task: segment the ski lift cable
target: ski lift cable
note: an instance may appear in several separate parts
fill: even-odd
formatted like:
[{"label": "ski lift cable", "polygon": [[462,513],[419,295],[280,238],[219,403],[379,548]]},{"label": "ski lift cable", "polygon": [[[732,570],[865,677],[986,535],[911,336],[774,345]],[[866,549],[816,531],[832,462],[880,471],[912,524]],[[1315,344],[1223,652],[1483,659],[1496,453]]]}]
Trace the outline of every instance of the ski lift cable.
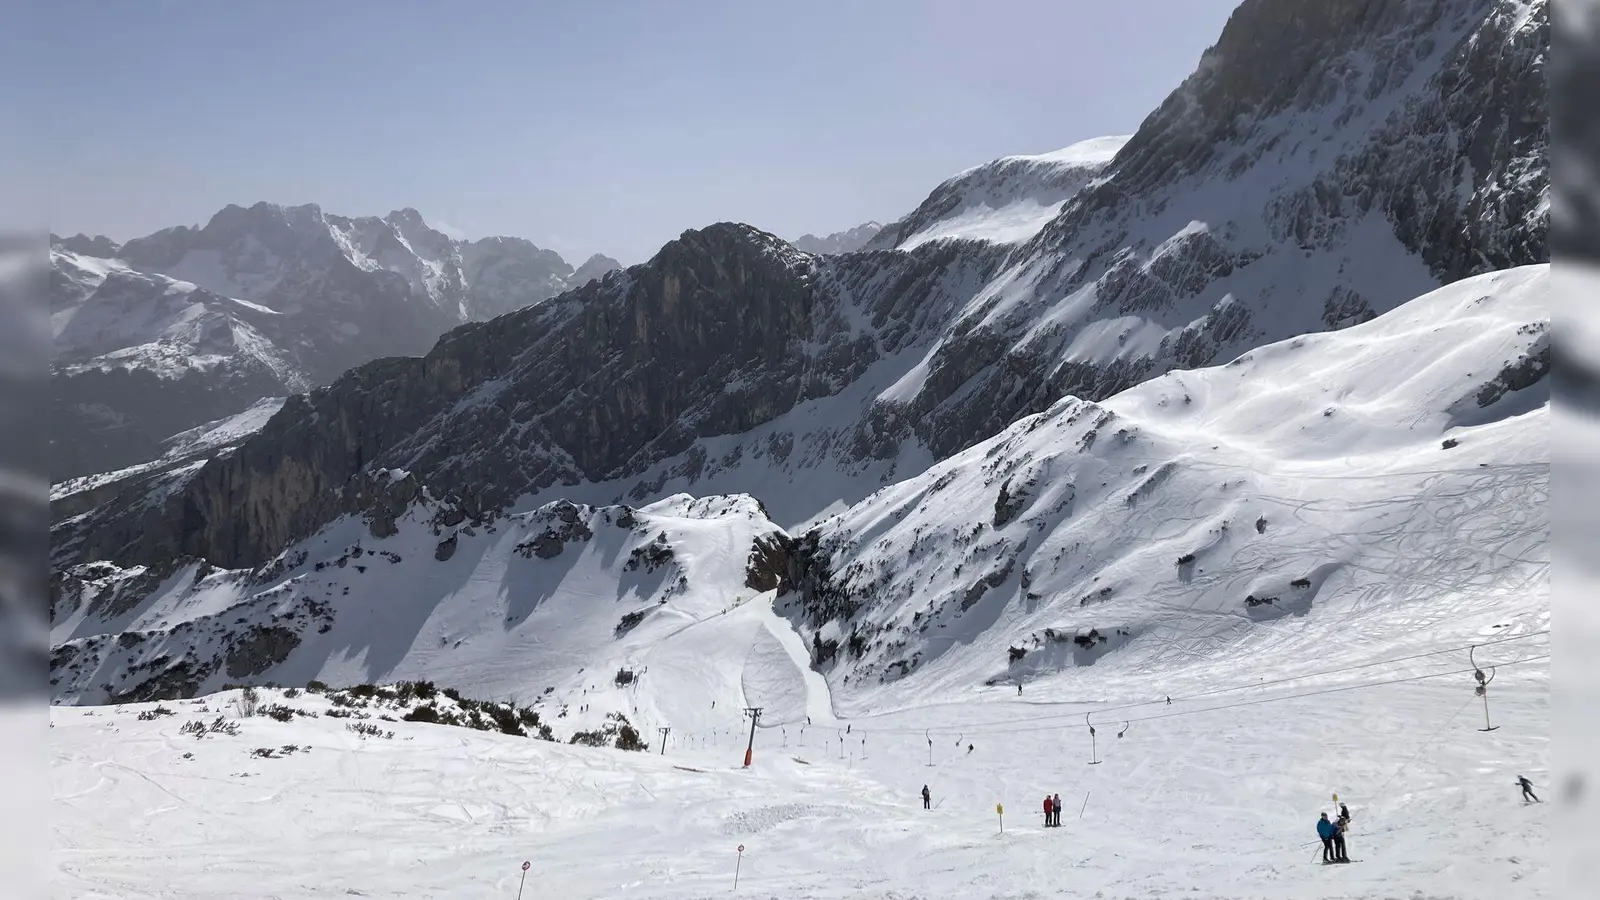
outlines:
[{"label": "ski lift cable", "polygon": [[[1131,723],[1230,710],[1252,706],[1319,696],[1336,693],[1422,681],[1471,673],[1472,669],[1458,669],[1450,671],[1403,677],[1381,681],[1347,685],[1293,694],[1248,700],[1214,707],[1154,714],[1126,720]],[[1059,725],[1028,728],[1005,729],[987,732],[991,734],[1003,734],[1053,730],[1059,730]],[[1551,659],[1550,653],[1538,656],[1525,658],[1502,664],[1506,666]]]},{"label": "ski lift cable", "polygon": [[[1186,701],[1248,690],[1255,690],[1300,681],[1459,652],[1478,647],[1530,639],[1551,634],[1550,628],[1539,631],[1432,651],[1266,681],[1260,681],[1173,697],[1173,701]],[[1079,712],[1034,716],[1025,719],[1004,719],[964,726],[978,728],[1008,725],[1023,722],[1076,718]],[[1167,705],[1164,699],[1104,707],[1092,710],[1092,714],[1105,714],[1155,705]],[[914,733],[915,729],[876,728],[880,732]]]},{"label": "ski lift cable", "polygon": [[[1337,693],[1423,681],[1472,673],[1475,669],[1467,668],[1400,677],[1379,681],[1337,686],[1291,694],[1246,700],[1228,704],[1154,714],[1124,719],[1125,724],[1216,712]],[[1061,724],[1039,725],[1037,718],[990,722],[978,727],[966,725],[976,733],[985,735],[1027,733],[1060,730]],[[1506,667],[1551,659],[1550,653],[1504,662],[1499,667]],[[915,733],[915,729],[875,728],[878,733]],[[925,735],[932,729],[924,729]]]}]

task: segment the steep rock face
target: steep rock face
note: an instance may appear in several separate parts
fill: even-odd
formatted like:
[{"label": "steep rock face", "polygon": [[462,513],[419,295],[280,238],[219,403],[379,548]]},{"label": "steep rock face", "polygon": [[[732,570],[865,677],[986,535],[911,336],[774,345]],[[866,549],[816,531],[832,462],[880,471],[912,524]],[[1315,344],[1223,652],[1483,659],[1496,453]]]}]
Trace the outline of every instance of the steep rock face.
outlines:
[{"label": "steep rock face", "polygon": [[[848,376],[861,365],[846,343],[817,340],[820,308],[808,259],[778,239],[745,226],[721,225],[683,235],[649,264],[490,323],[462,327],[446,337],[423,359],[385,359],[352,371],[328,388],[290,400],[263,430],[228,457],[205,465],[179,493],[139,516],[118,515],[77,529],[85,557],[158,559],[175,554],[197,555],[229,565],[256,564],[347,508],[341,491],[347,479],[369,466],[391,465],[425,473],[429,483],[454,483],[489,507],[553,483],[614,478],[684,449],[698,436],[745,430],[830,384],[813,373]],[[494,434],[492,453],[482,442]]]}]

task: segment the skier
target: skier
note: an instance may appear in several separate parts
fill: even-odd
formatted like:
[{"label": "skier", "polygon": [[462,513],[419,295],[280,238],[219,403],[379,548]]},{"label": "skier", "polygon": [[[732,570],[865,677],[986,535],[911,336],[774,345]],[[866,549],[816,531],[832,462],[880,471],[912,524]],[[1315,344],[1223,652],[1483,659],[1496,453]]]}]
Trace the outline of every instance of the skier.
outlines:
[{"label": "skier", "polygon": [[1531,782],[1524,776],[1519,776],[1518,783],[1521,788],[1524,802],[1541,802],[1537,796],[1533,792]]},{"label": "skier", "polygon": [[1053,814],[1053,801],[1050,795],[1047,794],[1043,801],[1043,808],[1046,827],[1051,827],[1053,824],[1052,818]]},{"label": "skier", "polygon": [[924,807],[924,810],[931,809],[931,793],[929,787],[925,784],[922,789],[921,793]]},{"label": "skier", "polygon": [[1019,697],[1023,691],[1022,684],[1019,682],[1017,685],[1017,690]]},{"label": "skier", "polygon": [[969,755],[973,752],[974,746],[973,744],[969,743],[967,750],[967,752]]},{"label": "skier", "polygon": [[1335,861],[1333,837],[1336,829],[1334,823],[1330,821],[1326,812],[1323,812],[1317,824],[1317,832],[1323,844],[1323,864],[1331,863]]},{"label": "skier", "polygon": [[1166,696],[1166,705],[1170,705],[1172,704],[1172,700],[1170,696]]},{"label": "skier", "polygon": [[1341,863],[1347,863],[1351,861],[1348,859],[1345,839],[1345,830],[1342,824],[1335,822],[1334,827],[1333,839],[1335,852],[1335,861]]},{"label": "skier", "polygon": [[1346,830],[1351,819],[1351,815],[1346,805],[1342,801],[1339,805],[1339,814],[1337,823],[1342,833]]},{"label": "skier", "polygon": [[1058,793],[1052,797],[1052,804],[1054,815],[1054,823],[1058,828],[1061,824],[1061,815],[1062,801]]}]

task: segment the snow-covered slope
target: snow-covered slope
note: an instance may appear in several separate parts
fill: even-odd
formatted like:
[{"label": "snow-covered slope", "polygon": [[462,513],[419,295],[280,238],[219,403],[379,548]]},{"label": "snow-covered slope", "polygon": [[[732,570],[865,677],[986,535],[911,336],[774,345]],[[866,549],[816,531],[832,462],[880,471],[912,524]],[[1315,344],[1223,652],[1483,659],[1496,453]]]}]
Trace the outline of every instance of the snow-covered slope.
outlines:
[{"label": "snow-covered slope", "polygon": [[1065,675],[1085,690],[1193,691],[1268,646],[1320,659],[1358,634],[1359,654],[1399,655],[1419,642],[1467,641],[1515,622],[1525,626],[1549,615],[1548,525],[1549,269],[1537,266],[1480,276],[1440,289],[1368,324],[1260,347],[1216,369],[1174,372],[1095,404],[1071,397],[817,525],[809,562],[811,587],[784,607],[819,645],[838,644],[828,672],[836,694],[877,709],[927,694]]},{"label": "snow-covered slope", "polygon": [[[771,627],[792,638],[789,627],[769,611],[762,617],[729,615],[731,609],[778,586],[765,550],[783,537],[751,498],[671,498],[641,509],[553,504],[530,513],[470,520],[459,506],[414,495],[416,485],[400,473],[387,473],[373,490],[400,502],[373,516],[344,520],[257,571],[225,571],[194,561],[160,572],[90,564],[57,575],[53,623],[58,697],[85,703],[124,698],[188,696],[237,681],[301,683],[314,678],[337,684],[429,678],[487,697],[540,697],[548,687],[559,693],[552,699],[577,705],[583,686],[611,680],[619,669],[685,667],[684,678],[695,678],[691,644],[749,638],[750,628]],[[738,685],[701,679],[699,690],[734,703]],[[656,654],[656,643],[693,627],[670,654]]]},{"label": "snow-covered slope", "polygon": [[808,233],[792,241],[792,245],[798,249],[808,253],[823,255],[829,255],[853,252],[865,247],[884,227],[876,221],[869,221],[848,230],[837,232],[821,237]]},{"label": "snow-covered slope", "polygon": [[1002,244],[1019,243],[1033,237],[1059,213],[1064,203],[1090,183],[1126,143],[1131,136],[1108,136],[1083,141],[1046,154],[1009,156],[964,171],[941,183],[917,209],[904,218],[884,228],[865,246],[875,249],[911,249],[933,240],[960,239]]}]

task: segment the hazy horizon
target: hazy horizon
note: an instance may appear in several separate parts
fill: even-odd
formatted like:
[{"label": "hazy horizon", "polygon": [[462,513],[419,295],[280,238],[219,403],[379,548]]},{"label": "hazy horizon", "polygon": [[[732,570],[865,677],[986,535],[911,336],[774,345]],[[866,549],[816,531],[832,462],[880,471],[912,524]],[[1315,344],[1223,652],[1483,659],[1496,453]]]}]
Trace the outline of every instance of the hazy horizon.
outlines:
[{"label": "hazy horizon", "polygon": [[686,229],[734,219],[792,238],[892,220],[910,211],[942,178],[1000,156],[1051,151],[1089,137],[1131,133],[1215,42],[1235,0],[1134,0],[1121,4],[1011,0],[993,4],[891,0],[859,6],[830,0],[799,11],[719,0],[670,5],[623,0],[600,6],[489,3],[440,9],[374,3],[199,6],[65,3],[19,10],[24,33],[39,33],[11,63],[47,75],[48,90],[19,99],[28,134],[7,145],[15,170],[42,173],[17,198],[55,233],[106,234],[119,242],[169,226],[202,224],[225,205],[316,203],[329,212],[360,217],[412,206],[437,228],[459,236],[513,235],[555,250],[576,265],[596,251],[634,264]]}]

